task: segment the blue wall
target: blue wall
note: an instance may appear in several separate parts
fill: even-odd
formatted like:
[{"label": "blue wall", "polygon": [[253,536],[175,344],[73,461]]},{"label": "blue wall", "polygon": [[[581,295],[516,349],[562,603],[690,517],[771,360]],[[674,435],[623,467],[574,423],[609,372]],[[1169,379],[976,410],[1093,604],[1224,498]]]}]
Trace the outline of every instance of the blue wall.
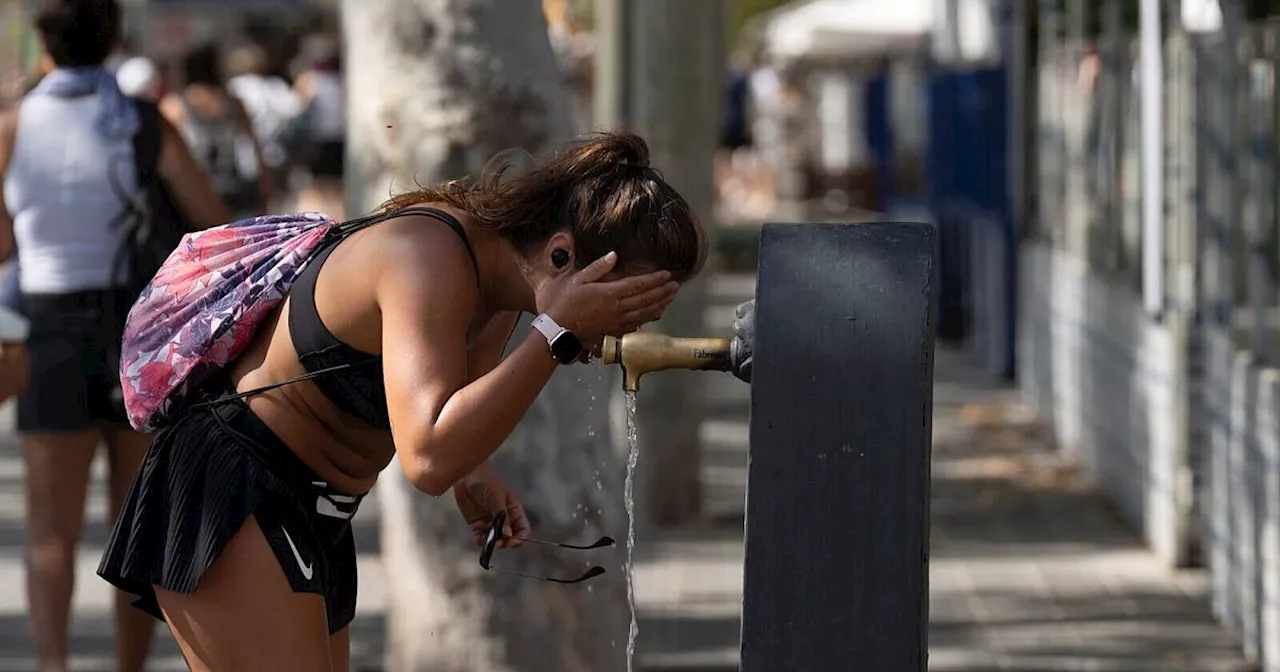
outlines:
[{"label": "blue wall", "polygon": [[1013,375],[1015,244],[1009,208],[1008,177],[1008,74],[1004,67],[962,69],[933,66],[930,74],[928,156],[929,206],[940,227],[940,275],[942,280],[939,322],[940,337],[966,340],[981,356],[983,365],[1004,376]]},{"label": "blue wall", "polygon": [[889,110],[889,97],[891,81],[886,69],[866,82],[864,101],[866,107],[864,116],[865,126],[864,131],[868,147],[876,159],[877,171],[877,186],[881,204],[893,203],[895,193],[893,181],[894,170],[893,161],[893,141]]}]

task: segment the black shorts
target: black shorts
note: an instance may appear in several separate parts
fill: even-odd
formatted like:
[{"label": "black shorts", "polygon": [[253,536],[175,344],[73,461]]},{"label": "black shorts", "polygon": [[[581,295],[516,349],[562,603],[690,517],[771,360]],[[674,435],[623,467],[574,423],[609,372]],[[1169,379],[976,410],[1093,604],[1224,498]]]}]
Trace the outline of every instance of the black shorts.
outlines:
[{"label": "black shorts", "polygon": [[125,318],[132,305],[134,293],[125,291],[92,290],[62,294],[21,294],[21,310],[30,321],[31,329],[27,344],[31,368],[29,385],[18,397],[17,426],[21,433],[62,433],[104,426],[127,426],[119,380],[119,358]]},{"label": "black shorts", "polygon": [[340,495],[319,478],[240,400],[230,400],[192,412],[158,433],[129,492],[99,565],[98,574],[121,590],[136,596],[135,606],[163,621],[153,586],[184,594],[196,591],[200,578],[252,514],[256,519],[294,591],[319,594],[325,598],[330,634],[345,628],[355,615],[357,589],[357,562],[350,521],[362,497]]}]

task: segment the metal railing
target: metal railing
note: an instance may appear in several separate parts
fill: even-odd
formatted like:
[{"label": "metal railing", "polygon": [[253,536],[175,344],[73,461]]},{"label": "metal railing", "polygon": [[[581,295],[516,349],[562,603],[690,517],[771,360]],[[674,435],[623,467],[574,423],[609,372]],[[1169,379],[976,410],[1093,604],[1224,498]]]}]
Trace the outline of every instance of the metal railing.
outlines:
[{"label": "metal railing", "polygon": [[[1280,491],[1280,423],[1280,131],[1277,73],[1280,69],[1280,22],[1245,24],[1236,13],[1228,12],[1221,32],[1191,36],[1175,29],[1164,38],[1163,99],[1163,202],[1152,204],[1142,199],[1139,106],[1142,89],[1136,40],[1111,19],[1091,52],[1077,31],[1070,40],[1063,33],[1064,15],[1048,9],[1041,14],[1037,72],[1039,104],[1036,133],[1036,209],[1028,233],[1034,244],[1083,268],[1090,281],[1142,297],[1144,255],[1160,254],[1165,311],[1144,311],[1143,322],[1171,334],[1182,327],[1169,320],[1172,314],[1191,326],[1167,377],[1151,384],[1183,386],[1190,400],[1187,466],[1194,481],[1194,507],[1184,515],[1212,575],[1214,613],[1240,636],[1247,657],[1280,671],[1280,634],[1266,635],[1280,627]],[[1152,207],[1162,209],[1163,234],[1159,246],[1143,239],[1142,214]],[[1135,477],[1130,484],[1110,484],[1113,496],[1122,501],[1153,484]],[[1106,305],[1112,316],[1095,318],[1084,327],[1104,331],[1115,325],[1116,303]],[[1113,391],[1117,403],[1134,399],[1150,405],[1149,390]],[[1143,357],[1128,344],[1123,366],[1138,369]],[[1103,442],[1103,471],[1123,458],[1104,453],[1119,444]],[[1164,459],[1166,447],[1151,442],[1143,456]],[[1077,359],[1082,370],[1096,365],[1088,351]],[[1132,299],[1123,309],[1141,311],[1142,302]],[[1048,336],[1030,336],[1046,340],[1045,348],[1061,347]]]}]

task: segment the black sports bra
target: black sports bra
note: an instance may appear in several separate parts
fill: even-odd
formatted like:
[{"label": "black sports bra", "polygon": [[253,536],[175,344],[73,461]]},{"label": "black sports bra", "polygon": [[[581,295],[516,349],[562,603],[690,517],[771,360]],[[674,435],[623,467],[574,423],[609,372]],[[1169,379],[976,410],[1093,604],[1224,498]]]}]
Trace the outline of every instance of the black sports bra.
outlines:
[{"label": "black sports bra", "polygon": [[325,326],[318,313],[315,301],[315,292],[318,275],[328,257],[349,234],[373,224],[409,214],[427,215],[447,225],[460,236],[472,260],[476,264],[475,254],[460,222],[448,213],[434,208],[416,207],[373,216],[344,226],[343,234],[321,248],[303,271],[299,274],[289,292],[290,302],[288,321],[291,339],[300,361],[307,373],[302,379],[311,379],[326,397],[341,410],[374,426],[384,429],[390,428],[381,356],[363,352],[341,341]]}]

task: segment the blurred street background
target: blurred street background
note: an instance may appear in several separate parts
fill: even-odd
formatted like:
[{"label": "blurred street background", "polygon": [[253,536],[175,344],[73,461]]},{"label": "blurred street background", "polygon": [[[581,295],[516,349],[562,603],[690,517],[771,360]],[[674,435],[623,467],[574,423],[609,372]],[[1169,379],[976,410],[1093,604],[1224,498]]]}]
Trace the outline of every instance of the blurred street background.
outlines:
[{"label": "blurred street background", "polygon": [[[533,152],[592,129],[633,127],[651,143],[654,163],[712,228],[713,262],[656,328],[674,335],[726,335],[737,305],[755,295],[756,246],[762,222],[928,221],[938,225],[941,297],[935,379],[930,550],[930,669],[943,671],[1280,671],[1280,102],[1280,1],[1206,0],[124,0],[126,45],[110,64],[125,91],[162,100],[182,97],[184,58],[202,47],[218,50],[227,94],[244,102],[262,156],[241,141],[233,171],[250,182],[269,175],[265,209],[355,216],[404,187],[478,173],[495,152],[516,146]],[[671,372],[646,378],[637,419],[641,444],[636,562],[640,670],[732,671],[738,665],[750,388],[728,376]],[[509,670],[622,670],[628,608],[613,585],[498,594],[475,577],[475,558],[441,557],[431,539],[468,533],[447,502],[377,493],[355,519],[361,562],[360,614],[353,627],[352,670],[418,670],[427,651],[496,646]],[[507,448],[531,510],[626,531],[621,492],[626,422],[617,372],[590,370],[560,384],[591,391],[585,412],[552,385]],[[23,467],[9,403],[0,416],[0,670],[36,670],[25,619]],[[104,491],[98,468],[79,557],[72,637],[74,670],[112,669],[111,589],[93,574],[106,537]],[[0,104],[17,104],[39,77],[39,53],[26,1],[0,0]],[[573,473],[537,461],[538,447],[553,441],[608,446],[598,467]],[[526,642],[503,610],[563,620],[564,642]],[[476,600],[463,637],[435,633],[458,592]],[[186,669],[166,632],[157,638],[150,670]],[[604,580],[622,581],[621,553]]]}]

